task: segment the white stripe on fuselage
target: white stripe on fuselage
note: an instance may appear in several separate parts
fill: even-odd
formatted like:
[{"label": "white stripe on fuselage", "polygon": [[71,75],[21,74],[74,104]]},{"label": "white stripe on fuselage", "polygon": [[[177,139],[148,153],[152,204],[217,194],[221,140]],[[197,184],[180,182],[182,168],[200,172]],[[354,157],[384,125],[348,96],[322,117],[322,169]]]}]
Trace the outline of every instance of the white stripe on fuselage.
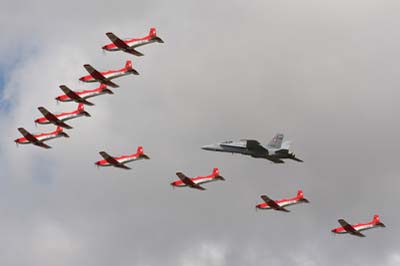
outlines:
[{"label": "white stripe on fuselage", "polygon": [[[202,184],[211,182],[216,181],[218,180],[214,177],[203,177],[203,178],[195,180],[191,180],[196,184]],[[187,186],[185,183],[181,183],[183,184],[178,185],[178,187],[182,187]]]}]

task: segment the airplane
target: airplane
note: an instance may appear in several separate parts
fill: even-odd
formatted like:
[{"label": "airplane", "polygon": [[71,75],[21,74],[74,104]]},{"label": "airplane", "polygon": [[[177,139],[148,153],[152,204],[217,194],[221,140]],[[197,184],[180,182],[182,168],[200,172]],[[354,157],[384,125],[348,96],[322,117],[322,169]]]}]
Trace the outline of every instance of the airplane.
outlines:
[{"label": "airplane", "polygon": [[99,82],[101,83],[109,86],[115,88],[119,87],[118,85],[110,81],[113,79],[119,77],[125,76],[130,74],[139,75],[139,74],[136,70],[132,68],[132,64],[131,60],[127,60],[124,68],[123,68],[116,70],[111,70],[103,72],[100,72],[95,69],[89,64],[85,64],[84,67],[89,73],[89,75],[84,76],[79,79],[80,80],[84,82]]},{"label": "airplane", "polygon": [[47,133],[36,134],[32,134],[28,132],[28,131],[21,127],[22,128],[18,128],[18,130],[24,137],[19,138],[15,140],[16,144],[30,144],[30,143],[40,147],[48,149],[52,147],[44,143],[44,141],[57,138],[60,137],[69,137],[69,135],[64,132],[63,131],[62,127],[57,127],[55,131]]},{"label": "airplane", "polygon": [[360,237],[364,237],[366,236],[359,231],[361,231],[374,228],[377,227],[386,227],[380,220],[380,219],[379,215],[374,215],[372,221],[367,223],[363,223],[352,225],[348,224],[344,219],[340,219],[338,220],[339,224],[343,227],[339,227],[331,230],[331,232],[335,233],[336,234],[343,234],[347,233]]},{"label": "airplane", "polygon": [[302,190],[298,190],[297,195],[296,197],[288,199],[277,200],[275,201],[271,199],[267,196],[266,195],[262,195],[260,196],[261,198],[264,202],[256,205],[256,210],[259,209],[272,209],[280,211],[289,212],[291,212],[287,209],[283,207],[287,206],[292,205],[300,203],[309,203],[309,201],[308,200],[304,198],[304,195]]},{"label": "airplane", "polygon": [[58,101],[65,102],[69,102],[73,101],[77,103],[81,103],[92,106],[95,105],[85,99],[105,94],[114,94],[105,84],[101,84],[98,88],[91,90],[77,91],[73,91],[66,86],[64,85],[60,85],[60,89],[66,94],[58,96],[55,99]]},{"label": "airplane", "polygon": [[157,36],[155,28],[150,28],[150,31],[148,35],[142,38],[138,38],[128,39],[123,40],[119,38],[114,34],[111,32],[107,32],[106,35],[112,42],[112,43],[103,46],[102,49],[106,51],[123,51],[127,53],[129,53],[136,56],[143,56],[144,54],[135,50],[135,48],[141,46],[155,42],[161,43],[165,43],[162,39]]},{"label": "airplane", "polygon": [[44,124],[54,124],[54,125],[69,129],[73,128],[64,122],[64,121],[68,120],[82,116],[85,116],[90,117],[90,114],[84,110],[84,106],[81,102],[75,111],[70,112],[66,112],[58,114],[53,114],[43,107],[38,107],[38,109],[44,116],[45,117],[36,118],[35,123]]},{"label": "airplane", "polygon": [[99,152],[99,154],[105,159],[96,162],[95,165],[105,167],[109,166],[113,166],[115,167],[125,169],[127,170],[132,169],[124,165],[126,163],[142,159],[150,159],[145,153],[144,155],[143,147],[139,146],[136,153],[131,155],[125,155],[118,157],[113,157],[103,151]]},{"label": "airplane", "polygon": [[265,146],[261,144],[256,140],[250,139],[245,139],[238,141],[226,141],[215,144],[207,145],[200,147],[204,150],[232,153],[238,153],[250,156],[256,158],[263,158],[271,161],[274,163],[284,163],[283,159],[291,159],[300,162],[304,162],[295,156],[289,149],[291,142],[287,141],[283,142],[284,136],[283,134],[276,134],[272,140]]},{"label": "airplane", "polygon": [[201,190],[205,190],[206,189],[198,184],[201,184],[219,180],[226,181],[223,177],[219,175],[219,170],[218,168],[214,168],[212,174],[207,176],[200,176],[192,178],[190,178],[186,176],[181,172],[177,172],[176,174],[179,178],[180,180],[175,181],[170,184],[174,187],[180,187],[189,186],[189,187]]}]

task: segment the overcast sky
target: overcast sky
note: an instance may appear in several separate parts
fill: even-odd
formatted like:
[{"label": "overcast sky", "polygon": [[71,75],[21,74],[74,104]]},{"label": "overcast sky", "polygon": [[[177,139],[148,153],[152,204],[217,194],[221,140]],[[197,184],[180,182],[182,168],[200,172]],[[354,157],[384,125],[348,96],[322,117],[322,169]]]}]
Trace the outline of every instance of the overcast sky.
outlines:
[{"label": "overcast sky", "polygon": [[[395,0],[211,1],[74,1],[14,1],[3,4],[0,13],[0,92],[0,264],[7,266],[110,266],[146,266],[341,265],[400,265],[399,167],[400,133],[399,117],[400,2]],[[114,94],[94,98],[95,106],[85,108],[92,116],[71,121],[70,138],[48,141],[53,148],[47,151],[31,145],[15,147],[13,140],[20,136],[16,128],[22,126],[32,132],[52,131],[52,126],[34,126],[33,120],[40,116],[37,106],[45,106],[53,112],[70,111],[77,107],[73,102],[56,104],[54,97],[60,95],[59,84],[65,84],[74,90],[92,89],[97,85],[80,83],[77,79],[86,73],[81,65],[89,63],[101,70],[120,68],[130,59],[140,75],[120,78]],[[267,144],[276,132],[281,132],[293,142],[292,149],[305,163],[289,162],[277,166],[265,160],[236,155],[216,153],[201,150],[200,146],[226,140],[253,138]],[[157,27],[158,35],[166,42],[137,48],[146,55],[139,58],[120,52],[102,54],[101,46],[109,42],[104,32],[112,31],[123,38],[146,36],[151,26]],[[96,169],[93,163],[101,158],[97,152],[104,150],[113,155],[134,153],[140,144],[152,160],[134,162],[130,171],[112,168]],[[213,167],[218,167],[227,181],[207,184],[205,192],[184,188],[172,190],[169,183],[176,179],[175,172],[182,171],[189,176],[210,174]],[[329,230],[338,226],[337,219],[343,218],[352,223],[371,221],[373,214],[379,214],[387,227],[366,232],[366,238],[343,235],[333,236]],[[274,199],[293,197],[300,188],[311,203],[289,207],[292,212],[254,211],[260,195],[265,194]]]}]

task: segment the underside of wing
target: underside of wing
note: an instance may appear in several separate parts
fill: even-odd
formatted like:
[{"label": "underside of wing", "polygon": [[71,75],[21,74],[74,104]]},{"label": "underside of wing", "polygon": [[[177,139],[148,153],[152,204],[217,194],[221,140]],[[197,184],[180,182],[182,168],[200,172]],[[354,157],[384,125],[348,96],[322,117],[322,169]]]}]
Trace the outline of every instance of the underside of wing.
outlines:
[{"label": "underside of wing", "polygon": [[271,199],[267,196],[266,195],[262,195],[261,198],[273,209],[287,212],[291,212],[290,211],[278,205],[275,201]]},{"label": "underside of wing", "polygon": [[138,51],[133,48],[127,48],[129,49],[125,49],[124,51],[133,55],[138,56],[143,56],[144,54]]},{"label": "underside of wing", "polygon": [[357,236],[364,237],[366,236],[364,235],[353,227],[353,226],[348,223],[343,219],[339,219],[338,221],[341,226],[349,233]]},{"label": "underside of wing", "polygon": [[102,82],[100,83],[102,83],[109,86],[113,88],[117,88],[120,86],[116,84],[107,79],[106,80],[103,76],[104,79],[100,79],[102,80],[98,79]]},{"label": "underside of wing", "polygon": [[67,87],[65,85],[61,85],[60,87],[63,92],[71,99],[78,103],[82,103],[88,105],[93,106],[94,104],[84,99],[78,95],[78,94],[71,90]]},{"label": "underside of wing", "polygon": [[120,163],[118,164],[120,165],[114,165],[115,167],[124,169],[128,170],[132,169],[131,168],[124,165]]},{"label": "underside of wing", "polygon": [[125,49],[129,48],[129,47],[124,41],[119,38],[114,34],[111,32],[107,32],[106,34],[107,36],[118,48]]},{"label": "underside of wing", "polygon": [[49,149],[52,147],[42,142],[38,141],[36,142],[32,142],[32,144],[33,144],[40,147],[47,149]]},{"label": "underside of wing", "polygon": [[276,157],[270,156],[265,156],[264,158],[274,163],[285,163],[285,161],[280,159]]},{"label": "underside of wing", "polygon": [[132,169],[128,167],[119,162],[114,158],[105,152],[103,151],[99,152],[99,153],[107,162],[116,167],[128,170],[128,169]]},{"label": "underside of wing", "polygon": [[53,114],[49,112],[46,108],[42,107],[38,107],[39,110],[49,121],[58,126],[69,129],[71,129],[73,128],[59,119]]},{"label": "underside of wing", "polygon": [[246,148],[249,150],[259,152],[267,152],[268,154],[268,150],[263,147],[257,140],[247,140],[246,143]]},{"label": "underside of wing", "polygon": [[186,176],[182,173],[181,172],[177,172],[176,174],[182,181],[184,183],[188,186],[192,188],[195,188],[200,190],[204,190],[206,189],[197,184],[193,182],[190,178]]},{"label": "underside of wing", "polygon": [[23,128],[18,128],[18,131],[28,140],[33,143],[39,142],[39,140],[33,135]]},{"label": "underside of wing", "polygon": [[107,81],[107,79],[98,71],[89,64],[85,64],[84,67],[89,73],[93,78],[99,81]]}]

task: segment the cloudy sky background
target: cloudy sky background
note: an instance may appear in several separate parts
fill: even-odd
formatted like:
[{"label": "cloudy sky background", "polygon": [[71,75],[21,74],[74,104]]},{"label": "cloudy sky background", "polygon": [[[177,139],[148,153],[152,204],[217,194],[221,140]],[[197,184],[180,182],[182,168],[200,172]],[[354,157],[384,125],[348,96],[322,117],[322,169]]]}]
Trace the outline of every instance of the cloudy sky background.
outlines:
[{"label": "cloudy sky background", "polygon": [[[349,0],[345,1],[285,1],[122,1],[118,2],[100,1],[14,1],[3,5],[0,14],[0,27],[3,37],[0,43],[0,169],[0,264],[10,266],[28,265],[37,266],[180,265],[184,266],[267,265],[400,265],[400,233],[398,160],[400,127],[398,123],[400,22],[398,1]],[[95,88],[93,84],[81,84],[77,79],[86,73],[81,65],[89,63],[101,70],[121,67],[130,58],[141,75],[125,77],[116,81],[120,86],[112,96],[107,95],[93,99],[97,106],[86,108],[92,116],[71,121],[70,139],[59,139],[49,142],[53,149],[45,150],[32,146],[15,147],[13,140],[20,136],[16,128],[22,126],[33,132],[54,130],[52,126],[34,126],[33,120],[41,115],[36,108],[42,105],[55,112],[70,111],[77,107],[72,103],[55,103],[54,97],[60,95],[59,84],[65,84],[75,90]],[[201,151],[200,146],[228,139],[254,138],[266,143],[278,132],[283,132],[293,143],[292,149],[305,163],[289,162],[283,165],[275,165],[263,160],[234,155]],[[145,36],[153,25],[166,44],[154,44],[138,49],[146,55],[138,58],[122,53],[102,53],[100,47],[109,42],[104,33],[110,30],[122,37]],[[99,170],[92,164],[99,159],[98,151],[105,150],[114,155],[133,153],[140,144],[152,160],[133,163],[131,172],[108,168]],[[369,221],[376,212],[388,228],[368,231],[365,239],[348,236],[333,236],[328,230],[338,226],[337,219],[344,218],[353,223]],[[219,168],[226,181],[206,185],[207,190],[173,189],[168,184],[174,180],[176,170],[192,176],[209,174],[214,166]],[[301,188],[311,203],[291,207],[292,213],[253,210],[263,192],[275,199],[294,196]]]}]

